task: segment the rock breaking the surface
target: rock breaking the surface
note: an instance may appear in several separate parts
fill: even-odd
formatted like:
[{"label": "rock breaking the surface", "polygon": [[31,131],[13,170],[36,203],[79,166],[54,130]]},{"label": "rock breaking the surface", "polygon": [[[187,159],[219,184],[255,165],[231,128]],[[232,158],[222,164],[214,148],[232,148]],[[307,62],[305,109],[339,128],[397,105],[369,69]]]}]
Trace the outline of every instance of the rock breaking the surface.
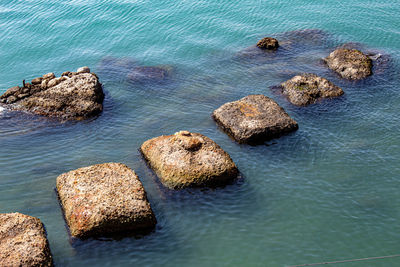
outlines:
[{"label": "rock breaking the surface", "polygon": [[270,37],[266,37],[257,42],[257,47],[258,47],[262,49],[271,50],[276,50],[279,46],[278,40],[274,38]]},{"label": "rock breaking the surface", "polygon": [[57,78],[54,73],[49,73],[34,79],[29,83],[23,82],[22,87],[16,86],[9,89],[0,97],[0,102],[6,107],[10,109],[31,112],[40,115],[52,117],[57,117],[68,120],[89,118],[98,114],[102,111],[104,95],[101,84],[96,74],[90,72],[89,67],[83,67],[74,72],[64,72],[61,76]]},{"label": "rock breaking the surface", "polygon": [[141,147],[141,151],[144,157],[155,172],[163,184],[170,189],[180,189],[188,187],[196,187],[217,186],[226,185],[238,177],[238,169],[228,154],[211,139],[199,133],[193,133],[186,131],[181,131],[172,135],[162,136],[151,139],[143,143]]},{"label": "rock breaking the surface", "polygon": [[292,104],[300,106],[306,106],[314,103],[323,98],[331,98],[340,96],[344,94],[342,89],[326,79],[310,73],[306,73],[308,74],[297,75],[285,82],[281,84],[282,95],[283,93]]},{"label": "rock breaking the surface", "polygon": [[217,123],[232,137],[239,143],[259,143],[274,138],[279,137],[287,133],[294,131],[298,129],[298,124],[287,114],[283,108],[278,105],[275,101],[263,95],[249,95],[237,101],[226,103],[214,111],[212,116]]},{"label": "rock breaking the surface", "polygon": [[351,80],[357,80],[365,78],[372,74],[372,60],[366,55],[360,51],[356,49],[339,48],[335,50],[327,57],[324,60],[328,67],[336,72],[343,78]]},{"label": "rock breaking the surface", "polygon": [[125,165],[120,163],[105,163],[82,168],[65,173],[61,175],[57,178],[57,191],[71,235],[74,237],[82,238],[102,236],[109,236],[115,234],[125,233],[140,234],[149,232],[155,227],[156,219],[147,198],[146,193],[138,177],[135,172]]},{"label": "rock breaking the surface", "polygon": [[22,266],[53,266],[53,262],[44,226],[38,218],[33,217],[19,213],[4,213],[0,215],[0,266],[13,266],[17,267]]}]

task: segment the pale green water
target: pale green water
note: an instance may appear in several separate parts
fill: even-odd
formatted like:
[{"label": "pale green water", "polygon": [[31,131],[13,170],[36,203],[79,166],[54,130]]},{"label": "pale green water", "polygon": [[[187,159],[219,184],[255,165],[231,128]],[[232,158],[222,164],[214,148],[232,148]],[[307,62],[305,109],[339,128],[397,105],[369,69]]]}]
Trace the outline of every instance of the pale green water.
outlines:
[{"label": "pale green water", "polygon": [[[99,118],[83,122],[62,124],[41,118],[0,111],[0,212],[20,212],[39,217],[45,224],[56,266],[276,266],[396,254],[400,254],[400,202],[398,195],[400,174],[399,107],[400,1],[333,1],[127,1],[16,1],[0,0],[0,91],[48,72],[61,73],[87,64],[98,74],[107,93],[104,112]],[[127,238],[114,241],[90,240],[71,244],[54,190],[56,177],[63,172],[83,166],[111,161],[126,163],[138,173],[145,187],[158,220],[157,230],[142,239]],[[214,140],[233,157],[244,177],[235,184],[215,190],[166,191],[156,183],[155,177],[142,160],[137,150],[143,141],[162,134],[170,134],[183,129],[203,133]],[[262,93],[275,99],[300,124],[297,132],[268,143],[274,145],[251,147],[234,143],[215,125],[210,116],[211,112],[222,104],[255,93]],[[389,69],[362,82],[354,83],[342,80],[318,62],[336,46],[349,41],[362,43],[368,48],[390,56]],[[293,107],[283,98],[272,93],[269,88],[302,71],[313,72],[326,77],[343,88],[345,95],[339,99],[324,102],[304,108]],[[111,57],[136,62],[141,65],[167,64],[174,67],[173,75],[165,84],[133,84],[125,79],[126,68],[116,69],[104,64]],[[292,50],[282,50],[273,57],[240,57],[238,53],[266,35],[276,36],[281,40],[296,40]],[[300,29],[320,29],[328,34],[317,35],[325,39],[295,37],[293,33],[282,33]],[[343,266],[399,266],[398,258],[349,264]]]}]

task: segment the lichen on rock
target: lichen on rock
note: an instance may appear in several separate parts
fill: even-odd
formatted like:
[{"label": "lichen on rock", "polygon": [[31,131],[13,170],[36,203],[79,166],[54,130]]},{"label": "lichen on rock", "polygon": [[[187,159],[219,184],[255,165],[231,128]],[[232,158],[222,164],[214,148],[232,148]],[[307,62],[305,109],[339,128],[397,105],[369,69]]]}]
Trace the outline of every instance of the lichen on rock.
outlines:
[{"label": "lichen on rock", "polygon": [[57,191],[71,235],[80,238],[103,236],[125,233],[140,234],[149,232],[155,227],[156,219],[147,198],[146,193],[137,175],[130,168],[123,164],[119,163],[105,163],[82,168],[65,173],[61,175],[57,178]]},{"label": "lichen on rock", "polygon": [[41,221],[37,218],[19,213],[0,213],[0,266],[13,266],[17,267],[22,266],[53,266],[53,261],[44,227]]},{"label": "lichen on rock", "polygon": [[305,74],[297,75],[285,82],[281,84],[281,90],[283,95],[287,96],[288,99],[292,104],[300,106],[306,106],[314,103],[323,98],[331,98],[340,96],[344,93],[342,89],[326,79],[310,73]]},{"label": "lichen on rock", "polygon": [[142,144],[141,151],[144,157],[164,185],[172,189],[180,189],[188,187],[197,187],[218,186],[226,184],[237,178],[238,171],[236,166],[228,154],[209,138],[198,133],[193,133],[186,131],[181,131],[171,135],[158,137],[148,140]]},{"label": "lichen on rock", "polygon": [[275,101],[263,95],[249,95],[237,101],[226,103],[214,111],[212,116],[217,123],[232,137],[239,143],[245,143],[256,144],[274,138],[278,137],[287,133],[298,129],[298,124],[285,112],[283,108],[278,105]]}]

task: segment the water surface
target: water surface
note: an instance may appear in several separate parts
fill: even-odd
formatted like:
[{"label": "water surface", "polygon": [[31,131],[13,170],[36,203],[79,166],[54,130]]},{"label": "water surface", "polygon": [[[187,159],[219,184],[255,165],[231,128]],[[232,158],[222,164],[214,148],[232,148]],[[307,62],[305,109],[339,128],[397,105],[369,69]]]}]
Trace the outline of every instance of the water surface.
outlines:
[{"label": "water surface", "polygon": [[[0,93],[11,87],[48,72],[60,73],[86,65],[98,74],[106,92],[102,116],[85,121],[62,123],[44,118],[0,109],[0,212],[19,212],[39,217],[45,224],[56,266],[284,266],[296,264],[396,254],[400,251],[400,202],[398,195],[400,166],[399,109],[400,2],[393,0],[382,2],[361,0],[327,1],[296,0],[250,1],[132,1],[71,1],[47,0],[29,1],[1,0],[0,5],[0,67]],[[91,240],[71,243],[54,190],[56,177],[66,171],[102,162],[123,162],[136,171],[144,185],[158,221],[157,229],[147,237],[116,240]],[[171,134],[179,130],[189,130],[207,135],[229,153],[244,177],[230,186],[213,190],[191,190],[173,193],[163,188],[141,158],[138,149],[145,140],[164,134]],[[226,102],[236,100],[249,94],[264,94],[276,100],[299,124],[299,131],[259,146],[238,145],[219,129],[211,118],[211,112]],[[320,59],[326,56],[337,46],[347,42],[357,42],[365,48],[391,57],[390,61],[374,69],[375,76],[359,82],[344,81],[324,67]],[[302,108],[294,106],[269,89],[300,72],[312,72],[326,77],[346,91],[343,97]],[[126,74],[132,66],[151,66],[167,65],[172,71],[167,81],[141,83],[127,79]],[[272,54],[254,54],[252,47],[261,37],[277,36],[283,42],[280,50]],[[367,266],[392,266],[400,264],[400,258],[369,262]],[[289,31],[316,29],[303,35]],[[118,62],[117,66],[103,63],[111,58]],[[366,266],[360,262],[345,266]]]}]

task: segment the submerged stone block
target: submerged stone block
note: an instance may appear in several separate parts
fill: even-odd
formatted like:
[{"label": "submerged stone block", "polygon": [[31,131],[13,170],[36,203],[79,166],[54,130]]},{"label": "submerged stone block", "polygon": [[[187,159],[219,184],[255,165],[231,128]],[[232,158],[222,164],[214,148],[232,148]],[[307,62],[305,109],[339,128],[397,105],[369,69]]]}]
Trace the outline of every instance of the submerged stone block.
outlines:
[{"label": "submerged stone block", "polygon": [[357,80],[365,78],[372,74],[372,63],[371,59],[360,51],[356,49],[339,48],[335,50],[327,57],[324,60],[328,67],[336,72],[343,78],[353,80]]},{"label": "submerged stone block", "polygon": [[281,84],[282,94],[286,95],[288,99],[292,104],[300,106],[306,106],[314,103],[320,99],[324,98],[328,98],[337,97],[343,95],[344,93],[342,89],[326,79],[313,74],[308,73],[295,76],[289,80]]},{"label": "submerged stone block", "polygon": [[155,227],[156,219],[147,198],[146,193],[137,175],[130,168],[123,164],[119,163],[105,163],[82,168],[65,173],[61,175],[57,179],[57,190],[67,223],[70,229],[71,235],[75,237],[82,238],[97,236],[106,236],[123,232],[136,233],[145,233],[150,231]]},{"label": "submerged stone block", "polygon": [[214,111],[212,116],[217,123],[232,137],[239,143],[258,143],[270,139],[278,137],[289,132],[297,130],[298,126],[297,122],[292,119],[275,101],[263,95],[249,95],[237,101],[226,103]]},{"label": "submerged stone block", "polygon": [[44,226],[38,218],[33,217],[19,213],[4,213],[0,215],[0,266],[13,266],[17,267],[22,266],[53,266],[53,262]]},{"label": "submerged stone block", "polygon": [[156,173],[163,184],[172,189],[181,189],[187,187],[196,187],[225,185],[238,177],[238,171],[236,166],[228,154],[209,138],[199,133],[191,133],[187,131],[181,131],[172,135],[156,137],[143,143],[141,147],[141,151],[144,157],[148,162],[150,166]]}]

